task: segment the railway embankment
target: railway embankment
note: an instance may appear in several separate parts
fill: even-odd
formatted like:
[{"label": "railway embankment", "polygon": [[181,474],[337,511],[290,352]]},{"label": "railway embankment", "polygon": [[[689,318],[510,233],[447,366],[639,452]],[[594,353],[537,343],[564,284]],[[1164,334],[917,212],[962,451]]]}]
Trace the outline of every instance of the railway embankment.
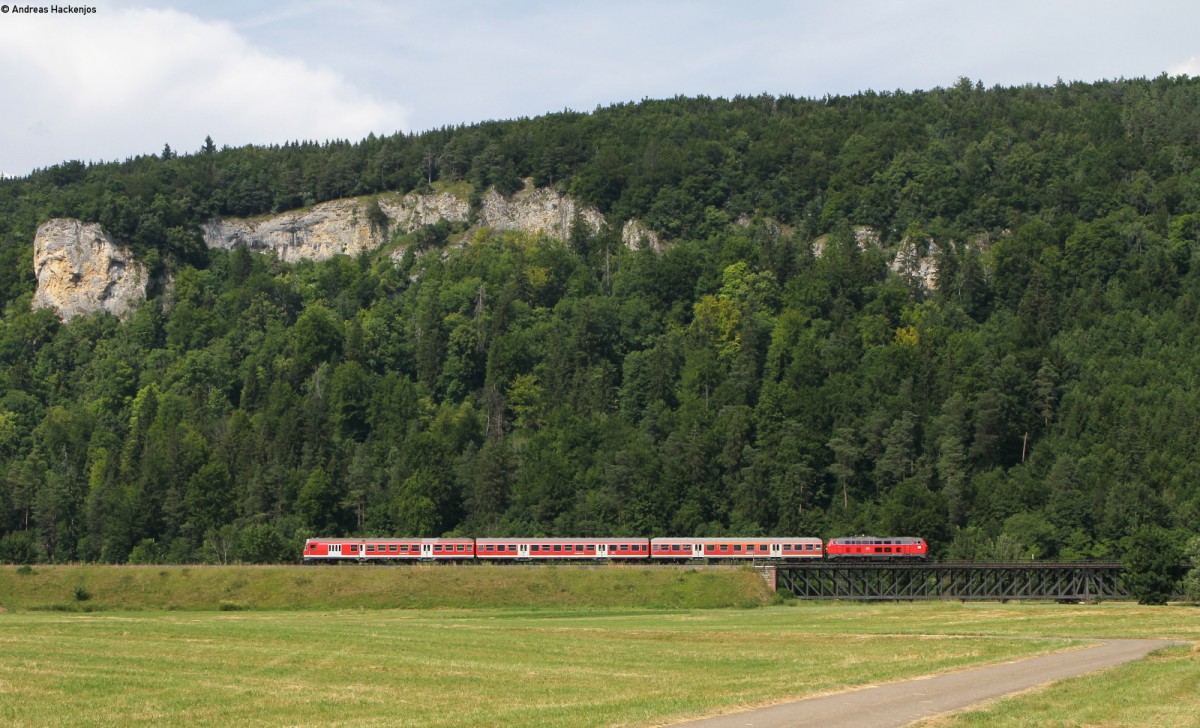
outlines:
[{"label": "railway embankment", "polygon": [[580,609],[593,608],[669,609],[748,608],[770,603],[775,595],[757,572],[744,567],[706,567],[654,568],[623,566],[596,567],[488,565],[452,566],[151,566],[47,565],[0,567],[0,610],[77,612],[159,610],[268,610],[484,608]]}]

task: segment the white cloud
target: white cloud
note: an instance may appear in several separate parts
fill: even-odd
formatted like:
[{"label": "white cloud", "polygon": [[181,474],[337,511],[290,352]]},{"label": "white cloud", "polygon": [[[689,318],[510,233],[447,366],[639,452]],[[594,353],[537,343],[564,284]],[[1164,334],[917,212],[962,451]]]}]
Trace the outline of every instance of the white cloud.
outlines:
[{"label": "white cloud", "polygon": [[407,127],[407,110],[398,104],[373,99],[335,72],[291,58],[265,53],[226,23],[204,21],[186,13],[170,10],[100,8],[94,16],[4,16],[0,27],[0,99],[0,125],[6,136],[0,148],[0,170],[17,174],[72,158],[99,161],[157,152],[165,142],[182,151],[198,150],[207,134],[219,144],[278,143],[295,139],[361,138],[371,132],[390,133]]},{"label": "white cloud", "polygon": [[1168,75],[1173,76],[1187,75],[1188,76],[1200,76],[1200,57],[1192,56],[1187,61],[1169,67],[1168,71]]}]

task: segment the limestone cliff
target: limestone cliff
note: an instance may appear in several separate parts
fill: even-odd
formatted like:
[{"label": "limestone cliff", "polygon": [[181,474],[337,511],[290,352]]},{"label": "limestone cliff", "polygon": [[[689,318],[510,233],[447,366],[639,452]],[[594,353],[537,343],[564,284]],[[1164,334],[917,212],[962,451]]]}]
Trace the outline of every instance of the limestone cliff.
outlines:
[{"label": "limestone cliff", "polygon": [[[888,267],[895,273],[910,282],[927,290],[934,290],[937,286],[937,259],[940,253],[940,247],[933,240],[915,241],[907,237],[903,238],[897,246],[889,249],[883,245],[878,231],[866,226],[856,226],[853,230],[856,246],[861,252],[873,247],[883,250],[888,259]],[[812,242],[812,250],[815,257],[823,257],[829,236],[823,236]]]},{"label": "limestone cliff", "polygon": [[[506,199],[492,189],[485,193],[473,218],[469,202],[451,193],[395,195],[330,201],[302,210],[258,218],[213,220],[200,226],[207,247],[230,249],[242,242],[253,251],[274,252],[282,261],[323,260],[339,254],[353,255],[383,246],[393,232],[409,233],[443,220],[502,230],[518,230],[567,239],[576,220],[598,232],[606,225],[603,215],[554,190],[529,187]],[[63,320],[103,309],[123,317],[146,297],[147,271],[97,225],[57,218],[42,225],[35,239],[35,273],[39,281],[33,306],[54,308]],[[632,248],[648,247],[659,251],[664,246],[655,233],[635,221],[628,221],[621,232],[624,244]]]},{"label": "limestone cliff", "polygon": [[52,219],[39,227],[34,240],[34,271],[38,284],[33,301],[33,308],[53,308],[62,320],[103,310],[123,318],[146,296],[147,270],[125,249],[119,248],[98,224],[87,224],[71,219]]},{"label": "limestone cliff", "polygon": [[274,250],[282,261],[295,262],[306,259],[323,260],[338,254],[352,255],[378,247],[383,241],[383,230],[369,218],[363,204],[356,200],[337,200],[317,205],[304,211],[292,212],[268,218],[214,220],[201,226],[201,231],[206,244],[211,248],[232,248],[240,242],[255,251]]},{"label": "limestone cliff", "polygon": [[[391,232],[407,233],[442,220],[460,223],[468,221],[471,212],[467,201],[448,193],[431,194],[383,195],[376,198],[338,200],[317,205],[309,209],[266,218],[214,220],[201,227],[204,240],[212,248],[232,248],[240,242],[257,251],[275,250],[281,260],[292,262],[304,259],[323,260],[338,254],[352,255],[382,246]],[[597,210],[578,205],[573,199],[554,190],[526,188],[507,199],[491,189],[483,197],[475,224],[499,230],[521,230],[566,239],[576,217],[597,232],[604,224],[604,218]],[[371,208],[378,204],[378,213]]]}]

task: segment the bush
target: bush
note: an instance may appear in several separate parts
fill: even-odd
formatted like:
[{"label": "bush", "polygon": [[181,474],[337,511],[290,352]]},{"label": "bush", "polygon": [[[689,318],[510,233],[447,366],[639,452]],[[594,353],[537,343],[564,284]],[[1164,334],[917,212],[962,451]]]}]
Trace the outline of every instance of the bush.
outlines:
[{"label": "bush", "polygon": [[291,553],[286,539],[274,525],[268,524],[254,524],[244,528],[239,535],[238,554],[241,561],[248,563],[279,563],[295,560],[295,553]]},{"label": "bush", "polygon": [[39,559],[35,541],[32,533],[28,531],[17,531],[6,534],[0,540],[0,563],[17,564],[26,564],[35,562]]},{"label": "bush", "polygon": [[1184,582],[1184,593],[1191,602],[1200,602],[1200,535],[1189,540],[1185,550],[1192,567],[1186,576]]},{"label": "bush", "polygon": [[1141,604],[1166,604],[1173,594],[1184,572],[1181,563],[1183,552],[1165,530],[1155,526],[1143,526],[1125,540],[1125,558],[1123,562],[1123,579],[1132,596],[1136,597]]},{"label": "bush", "polygon": [[128,561],[129,564],[153,564],[160,563],[162,559],[162,555],[157,543],[154,539],[146,538],[141,541],[135,546],[130,554]]}]

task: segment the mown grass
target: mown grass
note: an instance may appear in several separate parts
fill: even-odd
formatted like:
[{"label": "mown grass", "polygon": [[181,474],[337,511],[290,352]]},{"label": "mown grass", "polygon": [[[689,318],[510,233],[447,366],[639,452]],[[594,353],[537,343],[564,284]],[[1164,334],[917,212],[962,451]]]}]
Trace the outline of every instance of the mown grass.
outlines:
[{"label": "mown grass", "polygon": [[[1195,609],[1147,607],[1124,603],[1093,605],[958,603],[912,604],[798,603],[763,608],[697,609],[714,606],[750,607],[767,601],[758,575],[742,570],[542,569],[394,569],[36,567],[0,570],[0,693],[0,726],[118,725],[553,726],[645,726],[1078,646],[1077,638],[1154,637],[1200,642],[1200,614]],[[1017,699],[943,725],[1196,725],[1197,655],[1185,649]],[[88,615],[59,611],[100,609]]]},{"label": "mown grass", "polygon": [[992,702],[981,708],[926,720],[915,724],[914,728],[969,728],[977,726],[1004,728],[1056,726],[1061,727],[1104,726],[1108,728],[1154,726],[1169,726],[1173,728],[1195,728],[1200,726],[1200,645],[1165,648],[1142,660],[1110,670],[1069,680],[1014,697]]},{"label": "mown grass", "polygon": [[0,725],[50,726],[152,724],[171,725],[606,726],[650,726],[670,720],[1010,658],[1067,646],[1067,641],[873,634],[865,622],[852,632],[838,631],[834,610],[776,607],[767,609],[682,611],[354,610],[318,612],[63,614],[21,612],[0,616]]},{"label": "mown grass", "polygon": [[0,567],[0,608],[11,610],[73,611],[137,610],[250,610],[271,609],[559,607],[616,608],[746,608],[770,603],[772,596],[763,580],[752,570],[733,568],[707,569],[656,569],[625,567],[581,569],[566,567],[480,566],[438,567],[411,565],[407,566],[311,567],[154,567],[72,566]]}]

